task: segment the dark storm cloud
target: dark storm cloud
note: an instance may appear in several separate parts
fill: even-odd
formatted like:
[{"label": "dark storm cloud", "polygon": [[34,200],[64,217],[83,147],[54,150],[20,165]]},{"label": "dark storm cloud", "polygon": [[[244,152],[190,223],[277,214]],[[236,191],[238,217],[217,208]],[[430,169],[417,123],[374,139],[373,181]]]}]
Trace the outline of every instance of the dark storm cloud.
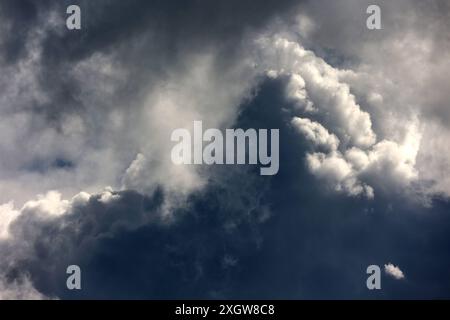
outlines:
[{"label": "dark storm cloud", "polygon": [[[0,7],[0,15],[2,19],[3,29],[1,33],[2,37],[2,42],[0,46],[1,54],[0,59],[7,63],[14,63],[21,59],[26,54],[25,49],[25,42],[33,25],[39,23],[38,18],[38,10],[34,1],[29,1],[25,0],[19,1],[10,1],[6,0],[1,2]],[[46,7],[48,1],[43,1],[38,4],[41,6]]]},{"label": "dark storm cloud", "polygon": [[[120,198],[106,203],[100,201],[101,196],[93,196],[85,205],[75,206],[72,213],[53,220],[43,220],[36,214],[22,216],[13,224],[12,233],[22,234],[20,243],[10,242],[1,246],[17,259],[7,273],[9,280],[28,272],[35,287],[49,297],[76,298],[260,298],[268,299],[361,298],[449,298],[450,283],[446,281],[450,260],[447,248],[450,228],[449,202],[436,199],[433,208],[420,207],[406,200],[380,195],[370,202],[362,198],[346,198],[330,192],[325,194],[321,185],[306,169],[304,154],[308,147],[286,120],[286,113],[280,108],[289,104],[284,95],[284,82],[269,79],[262,84],[255,99],[246,105],[236,124],[243,128],[280,128],[280,172],[269,180],[264,180],[255,173],[237,166],[227,169],[227,173],[214,176],[205,190],[191,195],[186,205],[175,212],[175,219],[170,223],[164,222],[158,214],[165,194],[158,190],[151,198],[131,191],[116,193]],[[366,287],[366,267],[372,264],[382,265],[389,262],[400,265],[406,276],[406,280],[396,281],[383,275],[381,291],[369,291]],[[82,290],[73,292],[65,288],[65,268],[70,264],[79,264],[82,269]],[[22,250],[31,250],[21,257]]]},{"label": "dark storm cloud", "polygon": [[[289,14],[288,10],[300,2],[296,1],[266,1],[257,5],[252,1],[220,1],[216,2],[206,1],[152,1],[134,0],[123,2],[105,0],[91,1],[54,1],[4,0],[1,4],[3,21],[9,25],[8,40],[21,43],[13,46],[24,49],[27,38],[34,29],[39,28],[47,16],[54,11],[63,18],[63,28],[51,30],[45,39],[45,56],[58,64],[58,60],[69,61],[77,60],[96,51],[116,49],[122,42],[126,42],[141,33],[148,33],[164,43],[152,43],[156,47],[167,50],[159,51],[161,56],[176,54],[176,50],[188,46],[196,50],[201,50],[201,46],[210,43],[235,46],[245,32],[262,27],[273,17]],[[65,29],[66,8],[73,3],[81,7],[83,20],[82,26],[88,30],[81,35]],[[6,44],[4,49],[9,49]]]},{"label": "dark storm cloud", "polygon": [[[85,203],[74,204],[70,212],[60,217],[52,218],[44,216],[36,209],[30,209],[18,218],[10,228],[14,240],[3,242],[0,246],[2,256],[4,276],[9,283],[28,275],[37,290],[48,297],[71,298],[177,298],[207,297],[215,298],[233,295],[230,286],[231,277],[240,259],[257,248],[260,244],[259,225],[268,218],[263,201],[257,201],[262,192],[258,190],[261,186],[255,182],[247,183],[245,191],[238,191],[243,184],[239,177],[246,173],[237,167],[229,173],[225,186],[221,181],[212,182],[208,190],[191,196],[186,207],[175,210],[175,221],[160,216],[164,195],[160,189],[151,197],[141,195],[131,190],[112,194],[118,198],[104,202],[101,195],[93,196]],[[67,265],[78,264],[83,272],[83,289],[78,292],[68,291],[65,284]],[[258,180],[249,175],[247,181]]]},{"label": "dark storm cloud", "polygon": [[[399,194],[378,192],[373,200],[368,201],[362,197],[349,198],[340,196],[331,190],[327,191],[307,170],[305,154],[310,147],[305,140],[299,140],[293,127],[286,125],[288,116],[282,107],[289,109],[289,100],[285,99],[283,82],[270,80],[261,86],[259,94],[239,120],[238,125],[253,127],[280,127],[280,172],[270,181],[270,187],[263,197],[273,213],[270,219],[260,227],[262,243],[258,250],[254,250],[240,260],[241,267],[234,280],[234,298],[291,299],[389,299],[450,298],[450,283],[447,279],[450,266],[450,257],[448,250],[450,223],[450,204],[447,199],[435,198],[432,205],[426,208]],[[373,264],[382,266],[392,261],[403,270],[406,276],[406,280],[398,281],[382,276],[382,290],[369,291],[366,286],[366,268]]]},{"label": "dark storm cloud", "polygon": [[68,265],[78,263],[83,265],[85,261],[91,259],[98,242],[112,237],[121,230],[134,229],[143,224],[151,223],[156,224],[161,223],[158,213],[159,208],[163,199],[163,195],[159,190],[151,197],[143,196],[131,190],[113,194],[118,198],[110,202],[101,200],[101,196],[92,196],[87,203],[74,204],[71,213],[60,218],[49,219],[41,214],[39,210],[29,209],[28,213],[18,218],[11,227],[11,232],[14,236],[23,240],[19,242],[11,241],[6,241],[1,244],[2,255],[9,258],[9,261],[13,264],[3,264],[4,276],[8,281],[13,281],[23,275],[29,273],[39,290],[53,296],[61,294],[61,287],[65,286],[63,280],[65,270]]}]

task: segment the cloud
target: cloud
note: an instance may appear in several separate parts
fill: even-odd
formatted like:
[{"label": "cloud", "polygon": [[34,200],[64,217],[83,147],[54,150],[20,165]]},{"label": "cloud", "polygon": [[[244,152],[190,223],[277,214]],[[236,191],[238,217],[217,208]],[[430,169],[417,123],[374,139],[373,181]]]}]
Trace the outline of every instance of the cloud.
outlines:
[{"label": "cloud", "polygon": [[[230,272],[253,260],[250,251],[264,246],[257,225],[290,209],[315,230],[322,229],[306,218],[309,209],[297,202],[293,208],[282,207],[287,196],[271,203],[266,191],[288,194],[291,189],[301,193],[306,176],[303,165],[320,183],[316,193],[323,192],[323,186],[352,197],[361,196],[371,200],[359,213],[398,203],[398,194],[410,199],[450,195],[448,101],[446,74],[449,69],[448,4],[435,0],[429,7],[418,1],[381,1],[384,31],[370,33],[365,29],[366,3],[354,0],[301,2],[295,1],[267,1],[256,9],[253,1],[189,2],[174,6],[171,2],[121,1],[84,2],[86,34],[69,33],[60,14],[68,1],[21,1],[5,0],[0,3],[0,88],[0,154],[0,293],[5,297],[66,297],[64,267],[76,261],[92,271],[90,296],[104,297],[111,293],[106,284],[113,276],[122,292],[132,292],[131,284],[121,282],[110,267],[112,260],[138,283],[147,278],[146,268],[136,270],[129,266],[129,259],[136,259],[135,265],[154,266],[152,277],[142,285],[148,295],[201,292],[209,296],[227,291],[226,275],[222,278],[215,273],[217,265]],[[279,175],[269,182],[253,176],[250,168],[175,166],[170,161],[170,134],[175,127],[191,129],[192,121],[201,119],[206,127],[225,128],[249,124],[242,120],[252,106],[260,111],[273,103],[265,117],[256,112],[246,118],[252,125],[283,127],[284,160]],[[355,230],[342,227],[339,240],[351,248],[363,235],[347,236]],[[302,238],[302,254],[327,245],[328,234],[323,242],[312,245],[309,238]],[[344,198],[333,210],[352,211]],[[179,288],[185,279],[194,279],[192,287]],[[282,99],[268,84],[282,86]],[[284,184],[290,176],[297,177],[295,187]],[[328,207],[319,213],[329,218]]]},{"label": "cloud", "polygon": [[16,279],[12,282],[6,282],[4,279],[0,278],[0,300],[41,300],[49,298],[42,294],[34,288],[31,282],[26,276],[20,279]]},{"label": "cloud", "polygon": [[0,205],[0,239],[8,238],[9,234],[9,233],[8,229],[11,222],[15,220],[19,214],[19,211],[14,209],[14,205],[12,201],[7,203]]},{"label": "cloud", "polygon": [[[0,152],[5,155],[0,162],[0,204],[13,200],[19,205],[48,190],[59,190],[65,198],[70,198],[81,190],[94,193],[109,185],[116,189],[129,186],[149,193],[162,184],[174,194],[186,194],[202,185],[204,178],[193,167],[175,168],[167,163],[167,151],[170,146],[170,133],[174,128],[189,127],[192,121],[201,118],[210,127],[228,127],[235,120],[239,106],[254,87],[254,74],[250,59],[243,56],[242,40],[276,16],[288,14],[295,1],[268,1],[255,12],[252,2],[225,1],[220,5],[190,1],[175,7],[167,3],[138,1],[134,0],[126,3],[99,1],[94,4],[86,1],[80,2],[85,32],[79,36],[65,28],[66,6],[75,2],[64,1],[20,2],[6,0],[1,3],[1,69],[0,83],[2,87],[0,133],[5,138],[0,143]],[[141,154],[146,161],[139,161],[141,175],[152,178],[132,182],[126,171]]]},{"label": "cloud", "polygon": [[368,198],[373,198],[375,192],[392,192],[400,188],[407,193],[419,179],[416,163],[422,134],[417,117],[411,117],[405,126],[403,135],[378,140],[372,126],[372,115],[356,103],[356,98],[351,91],[354,87],[350,86],[342,75],[355,74],[352,70],[341,70],[330,65],[311,51],[304,49],[299,43],[284,37],[280,33],[270,37],[263,37],[257,40],[263,53],[260,67],[268,72],[269,78],[287,79],[286,94],[293,106],[290,112],[293,116],[291,121],[297,131],[322,152],[307,153],[306,161],[312,173],[323,179],[335,190],[343,191],[352,196],[364,195]]},{"label": "cloud", "polygon": [[298,130],[302,134],[309,140],[319,147],[322,146],[332,151],[337,151],[339,144],[339,140],[334,134],[330,134],[327,129],[323,127],[320,123],[314,122],[309,119],[304,118],[294,117],[291,122]]},{"label": "cloud", "polygon": [[[165,196],[161,189],[156,191],[150,196],[131,191],[116,192],[109,188],[98,194],[90,194],[83,192],[68,200],[63,199],[60,193],[53,191],[29,201],[19,210],[8,204],[7,208],[18,215],[6,226],[7,238],[0,240],[0,275],[3,280],[0,287],[5,297],[20,297],[28,299],[55,297],[59,298],[76,297],[146,297],[173,297],[178,292],[184,297],[192,296],[195,286],[204,286],[204,297],[211,297],[214,291],[226,290],[228,278],[217,278],[216,266],[221,273],[229,273],[240,259],[256,248],[260,240],[258,226],[268,219],[268,209],[262,202],[264,189],[250,176],[243,183],[241,179],[247,169],[236,166],[226,169],[227,175],[217,174],[207,189],[191,194],[189,200],[176,208],[172,208],[177,214],[170,217],[165,216]],[[66,267],[71,264],[78,264],[83,271],[83,291],[73,293],[66,288]],[[131,267],[143,264],[152,266],[146,277],[150,282],[142,282],[146,268],[131,273]],[[122,284],[122,275],[134,275]],[[180,289],[179,282],[190,283],[185,289]],[[110,263],[114,264],[118,269],[110,268]],[[236,186],[245,187],[244,192]],[[254,179],[263,179],[259,175]],[[128,288],[131,283],[134,289]],[[117,289],[111,291],[111,286]]]},{"label": "cloud", "polygon": [[[415,167],[422,187],[421,192],[431,197],[437,194],[450,195],[448,187],[448,152],[436,152],[436,150],[447,150],[449,137],[448,118],[449,90],[443,89],[448,84],[441,77],[450,70],[449,57],[450,39],[446,31],[450,27],[448,19],[444,18],[450,10],[448,2],[436,0],[425,6],[419,1],[378,1],[377,4],[381,7],[383,32],[372,32],[364,28],[366,16],[364,13],[370,1],[345,0],[339,3],[330,3],[320,0],[302,7],[302,15],[313,21],[315,26],[300,34],[301,42],[321,57],[343,71],[338,78],[349,85],[352,93],[364,110],[370,113],[373,128],[379,140],[402,141],[409,133],[411,123],[416,121],[423,142],[417,150]],[[328,31],[339,29],[338,35]],[[344,26],[341,21],[347,21]]]},{"label": "cloud", "polygon": [[[80,193],[69,200],[62,199],[60,193],[52,191],[33,200],[26,202],[20,210],[16,209],[10,204],[2,206],[2,210],[8,210],[14,213],[15,218],[2,223],[2,232],[7,235],[0,242],[1,270],[1,294],[7,297],[21,297],[27,299],[43,298],[48,295],[43,292],[48,292],[50,296],[54,296],[53,284],[61,288],[65,285],[65,268],[73,262],[81,264],[87,256],[84,255],[86,248],[95,246],[96,239],[112,236],[122,229],[131,230],[158,220],[161,216],[158,211],[162,197],[157,191],[152,198],[128,191],[119,193],[108,189],[98,194]],[[44,287],[40,287],[41,276],[45,278]]]},{"label": "cloud", "polygon": [[278,35],[271,37],[262,37],[256,41],[261,47],[262,52],[261,67],[278,75],[289,75],[291,80],[288,87],[288,93],[294,101],[301,105],[305,105],[307,111],[313,108],[319,111],[326,125],[336,132],[339,138],[361,147],[369,147],[375,142],[376,136],[372,130],[370,116],[367,112],[362,111],[360,106],[356,103],[355,98],[350,92],[349,85],[338,80],[339,71],[328,64],[312,52],[305,49],[298,43]]},{"label": "cloud", "polygon": [[[225,1],[220,5],[194,1],[175,6],[168,3],[149,3],[144,1],[81,3],[85,34],[70,33],[65,27],[65,5],[75,3],[66,1],[6,1],[0,3],[0,17],[4,23],[0,28],[0,84],[3,89],[0,99],[0,153],[4,155],[0,161],[0,228],[1,235],[0,252],[5,280],[4,290],[20,291],[22,287],[12,284],[23,274],[40,291],[54,291],[58,279],[52,280],[49,273],[41,267],[52,260],[50,270],[59,274],[70,257],[81,260],[85,257],[80,247],[91,245],[100,237],[112,237],[118,229],[131,229],[151,225],[154,220],[165,219],[189,205],[193,193],[199,192],[212,179],[218,179],[212,171],[192,166],[175,167],[170,160],[170,134],[174,128],[190,127],[193,120],[202,119],[206,126],[221,128],[230,127],[237,118],[240,105],[252,96],[257,74],[247,54],[244,39],[278,15],[288,14],[295,1],[270,1],[260,5],[256,12],[252,2]],[[231,230],[243,218],[237,214],[227,225]],[[241,201],[234,201],[237,212],[242,213]],[[57,254],[59,261],[54,261],[49,256],[52,252]]]},{"label": "cloud", "polygon": [[395,266],[391,263],[387,263],[389,264],[385,264],[384,267],[385,273],[394,278],[398,280],[404,279],[405,277],[402,271],[398,266]]},{"label": "cloud", "polygon": [[336,152],[328,154],[319,153],[307,154],[306,161],[311,172],[320,178],[324,179],[334,190],[339,192],[342,191],[352,196],[364,195],[371,200],[374,196],[374,191],[371,186],[363,183],[358,179],[357,172],[353,170],[352,166],[344,159],[340,153]]}]

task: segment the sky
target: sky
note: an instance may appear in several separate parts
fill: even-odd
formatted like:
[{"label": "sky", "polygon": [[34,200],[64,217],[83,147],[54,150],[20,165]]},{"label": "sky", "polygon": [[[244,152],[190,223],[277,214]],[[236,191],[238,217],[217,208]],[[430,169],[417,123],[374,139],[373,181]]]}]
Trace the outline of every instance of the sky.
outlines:
[{"label": "sky", "polygon": [[[0,0],[0,299],[446,299],[450,298],[450,85],[450,2],[443,0],[345,0],[189,1],[43,0]],[[194,121],[201,120],[204,128],[279,129],[279,172],[273,176],[261,176],[255,165],[175,165],[171,160],[171,133],[178,128],[192,129]],[[81,31],[66,28],[67,6],[75,4],[81,8]],[[68,265],[78,265],[81,270],[81,290],[69,290],[66,285]],[[367,6],[374,4],[381,8],[381,30],[367,29]],[[381,267],[381,290],[367,289],[367,267],[373,265]]]}]

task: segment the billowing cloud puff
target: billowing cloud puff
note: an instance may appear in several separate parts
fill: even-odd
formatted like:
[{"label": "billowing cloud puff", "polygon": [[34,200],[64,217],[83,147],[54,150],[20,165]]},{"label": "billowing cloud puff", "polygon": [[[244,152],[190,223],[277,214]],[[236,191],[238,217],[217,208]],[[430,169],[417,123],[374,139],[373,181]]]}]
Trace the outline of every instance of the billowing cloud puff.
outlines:
[{"label": "billowing cloud puff", "polygon": [[355,98],[350,92],[349,86],[339,80],[339,70],[332,67],[312,52],[305,49],[298,43],[279,36],[263,37],[257,40],[263,52],[261,60],[261,66],[268,70],[273,75],[290,75],[290,80],[286,93],[292,98],[294,103],[304,107],[307,112],[318,112],[326,126],[336,133],[340,139],[360,147],[369,147],[375,142],[376,136],[372,129],[370,115],[362,110],[360,106],[356,103]]},{"label": "billowing cloud puff", "polygon": [[398,280],[404,279],[405,277],[402,271],[399,267],[392,264],[393,263],[389,263],[384,265],[384,269],[386,273],[387,274],[392,277]]},{"label": "billowing cloud puff", "polygon": [[[429,6],[422,6],[420,1],[413,0],[387,1],[381,0],[377,2],[382,9],[383,32],[373,32],[362,27],[365,23],[366,15],[360,13],[371,3],[366,1],[346,0],[332,4],[323,0],[319,0],[310,6],[304,6],[305,11],[298,17],[306,16],[315,23],[305,31],[301,26],[292,28],[300,31],[301,43],[341,70],[338,79],[348,84],[359,105],[370,114],[373,129],[378,137],[378,141],[387,140],[403,144],[405,136],[411,136],[410,131],[411,123],[415,122],[422,141],[418,149],[414,167],[420,181],[419,185],[422,192],[431,197],[437,194],[450,195],[449,146],[449,82],[442,77],[450,71],[450,40],[446,31],[450,28],[450,20],[443,17],[449,16],[449,3],[445,1],[433,0]],[[343,28],[341,23],[350,17],[353,22]],[[339,32],[329,32],[329,30],[339,30]]]},{"label": "billowing cloud puff", "polygon": [[[10,217],[14,215],[14,219],[2,220],[1,231],[3,236],[0,245],[0,266],[2,271],[0,275],[0,297],[7,299],[30,299],[53,298],[42,293],[34,287],[37,274],[42,272],[45,277],[54,275],[58,280],[58,286],[64,286],[65,268],[73,262],[81,263],[83,254],[87,248],[93,247],[98,238],[110,237],[120,230],[130,230],[157,220],[162,216],[159,212],[162,196],[157,191],[153,197],[146,197],[130,191],[118,193],[107,187],[102,193],[92,195],[85,192],[80,193],[69,200],[64,200],[59,192],[53,191],[25,203],[21,209],[16,209],[10,203],[2,206],[2,216]],[[33,261],[40,261],[39,270],[33,269]],[[10,275],[18,271],[14,278]],[[51,264],[48,263],[48,259],[54,260]],[[33,271],[27,270],[29,266]]]},{"label": "billowing cloud puff", "polygon": [[8,229],[11,222],[15,220],[19,214],[19,211],[14,209],[14,205],[12,201],[9,202],[1,205],[0,206],[0,239],[8,238],[9,234],[9,233]]},{"label": "billowing cloud puff", "polygon": [[[348,70],[341,70],[331,66],[312,52],[305,49],[297,42],[276,35],[268,38],[260,38],[257,42],[262,48],[264,60],[260,63],[268,70],[268,76],[274,78],[283,76],[288,78],[286,89],[287,96],[294,104],[293,114],[300,113],[303,117],[293,116],[292,123],[297,131],[317,148],[322,148],[324,152],[309,153],[305,159],[311,172],[329,183],[332,188],[353,195],[364,195],[372,199],[374,195],[374,188],[387,192],[402,188],[406,190],[418,181],[419,175],[415,165],[420,146],[421,133],[416,116],[410,118],[403,135],[384,139],[377,141],[377,137],[372,127],[371,115],[358,105],[349,85],[341,75],[355,73]],[[380,96],[371,95],[377,102]]]},{"label": "billowing cloud puff", "polygon": [[334,134],[330,134],[327,129],[320,124],[304,118],[295,117],[292,119],[292,123],[299,132],[304,135],[306,139],[310,140],[312,142],[317,146],[322,146],[332,151],[337,151],[339,144],[339,140]]},{"label": "billowing cloud puff", "polygon": [[361,182],[358,178],[358,172],[354,170],[350,163],[346,161],[339,152],[331,152],[333,153],[326,154],[320,153],[308,154],[306,159],[309,168],[311,172],[320,178],[324,179],[333,188],[337,191],[342,191],[352,196],[363,195],[370,199],[374,197],[374,192],[372,187]]}]

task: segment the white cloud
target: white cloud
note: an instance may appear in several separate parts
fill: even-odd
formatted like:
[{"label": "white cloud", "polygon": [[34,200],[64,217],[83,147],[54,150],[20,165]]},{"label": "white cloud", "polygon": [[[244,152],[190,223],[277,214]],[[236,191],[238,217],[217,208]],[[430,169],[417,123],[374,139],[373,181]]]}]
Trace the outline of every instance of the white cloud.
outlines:
[{"label": "white cloud", "polygon": [[[82,234],[84,241],[89,241],[89,236],[84,231],[93,233],[94,237],[102,233],[113,232],[115,224],[119,224],[123,227],[128,226],[138,226],[147,221],[145,215],[135,207],[130,214],[125,215],[117,210],[108,210],[113,202],[121,199],[120,195],[113,192],[111,188],[106,188],[103,192],[93,195],[86,192],[81,192],[70,199],[63,199],[61,193],[57,191],[51,191],[25,203],[21,209],[16,209],[12,202],[0,205],[0,299],[48,299],[45,295],[41,294],[33,285],[32,279],[28,276],[27,272],[19,273],[18,277],[10,279],[5,276],[7,272],[26,259],[32,259],[36,254],[36,248],[33,244],[42,241],[47,244],[46,237],[52,238],[51,242],[57,246],[57,241],[66,242],[65,247],[57,258],[64,262],[64,254],[73,254],[76,249],[72,248],[74,237]],[[92,213],[87,221],[80,217],[75,223],[71,219],[72,215],[81,211]],[[56,228],[54,234],[44,229],[43,225],[53,224]],[[92,197],[97,205],[92,207],[88,204]],[[67,239],[64,230],[72,234]],[[95,208],[99,208],[102,214],[98,215]],[[104,222],[104,228],[98,228]],[[56,266],[45,266],[50,269]],[[85,229],[85,224],[89,226]]]},{"label": "white cloud", "polygon": [[[69,200],[63,199],[61,193],[53,190],[43,194],[37,195],[37,199],[28,201],[19,209],[15,208],[13,201],[0,205],[0,240],[10,239],[12,236],[10,230],[10,226],[22,215],[36,214],[44,218],[54,218],[71,212],[72,208],[85,205],[90,199],[91,195],[85,192],[81,192]],[[99,195],[99,201],[106,203],[119,197],[118,195],[113,195],[108,187],[106,190]]]},{"label": "white cloud", "polygon": [[[345,65],[346,69],[339,70],[338,80],[347,83],[358,102],[371,117],[372,127],[380,142],[384,140],[396,142],[398,146],[383,146],[394,149],[395,154],[402,154],[401,161],[409,157],[407,166],[400,166],[394,170],[398,178],[405,182],[412,179],[420,184],[421,194],[432,196],[439,193],[450,197],[450,146],[450,107],[450,92],[446,76],[450,71],[450,42],[446,30],[450,30],[450,21],[447,17],[450,7],[448,2],[438,1],[435,6],[423,6],[417,1],[402,0],[396,1],[379,0],[383,15],[383,29],[389,31],[378,33],[352,27],[356,25],[364,25],[366,16],[360,14],[366,4],[356,0],[344,0],[334,3],[319,0],[304,6],[302,14],[315,22],[315,26],[309,33],[302,32],[302,27],[294,26],[289,29],[295,33],[300,32],[302,41],[310,48],[335,64]],[[415,138],[417,142],[404,142],[406,136],[417,136],[419,132],[422,139]],[[415,121],[416,135],[408,132]],[[407,144],[411,147],[410,152],[400,147]],[[414,165],[411,164],[411,154],[415,154]],[[415,146],[419,140],[423,141],[419,147]],[[344,26],[341,21],[352,21]],[[392,179],[385,184],[391,184],[396,179]],[[339,29],[339,33],[329,31]]]},{"label": "white cloud", "polygon": [[113,193],[113,189],[110,187],[106,187],[104,191],[100,193],[99,203],[100,202],[107,204],[116,200],[120,199],[120,195],[116,194]]},{"label": "white cloud", "polygon": [[387,274],[398,280],[404,279],[405,278],[404,274],[400,269],[398,266],[395,266],[391,263],[389,263],[384,265],[384,269],[386,273]]},{"label": "white cloud", "polygon": [[12,201],[9,202],[5,204],[1,205],[0,206],[0,240],[3,239],[8,238],[9,234],[9,226],[11,222],[15,220],[19,214],[19,211],[14,209],[14,205]]},{"label": "white cloud", "polygon": [[336,151],[339,145],[339,140],[334,134],[330,134],[327,129],[320,124],[311,120],[306,118],[294,117],[291,122],[298,130],[302,134],[309,140],[317,146],[322,146],[327,148],[331,151]]},{"label": "white cloud", "polygon": [[339,192],[344,192],[351,196],[364,195],[371,200],[374,196],[374,192],[372,187],[362,182],[358,178],[358,172],[354,170],[350,163],[344,158],[340,152],[330,152],[329,154],[319,153],[307,154],[306,160],[310,171],[318,177],[324,180],[334,189]]},{"label": "white cloud", "polygon": [[26,202],[22,209],[22,212],[26,212],[30,211],[50,216],[57,216],[62,214],[67,211],[70,205],[70,201],[61,199],[61,193],[54,191],[50,191],[43,195],[37,195],[38,200],[33,200]]},{"label": "white cloud", "polygon": [[341,141],[348,141],[357,146],[364,147],[369,147],[375,142],[376,136],[372,129],[371,116],[356,103],[355,98],[347,84],[339,80],[339,70],[332,67],[312,52],[305,49],[298,43],[278,35],[270,37],[260,37],[257,42],[263,52],[260,65],[263,69],[275,71],[277,75],[287,75],[291,78],[287,88],[288,96],[307,111],[317,111],[323,118],[325,127],[336,133]]},{"label": "white cloud", "polygon": [[[285,93],[295,104],[291,121],[297,131],[317,148],[325,148],[327,153],[315,152],[307,154],[307,164],[312,173],[324,180],[333,188],[353,196],[361,194],[373,199],[377,189],[387,192],[402,190],[407,194],[414,183],[419,181],[420,176],[416,166],[422,135],[422,128],[418,117],[412,114],[401,122],[401,130],[395,131],[390,135],[382,134],[383,139],[378,140],[372,126],[372,115],[367,111],[363,111],[352,92],[354,85],[361,87],[353,81],[347,81],[349,77],[364,77],[357,72],[350,70],[341,70],[330,65],[310,51],[304,49],[299,43],[276,34],[269,37],[261,37],[257,41],[263,53],[261,65],[263,69],[269,70],[270,77],[274,78],[283,76],[289,78]],[[384,103],[383,95],[368,89],[367,98],[372,104],[379,105]],[[377,118],[377,123],[384,120]],[[299,113],[305,116],[294,116]]]}]

